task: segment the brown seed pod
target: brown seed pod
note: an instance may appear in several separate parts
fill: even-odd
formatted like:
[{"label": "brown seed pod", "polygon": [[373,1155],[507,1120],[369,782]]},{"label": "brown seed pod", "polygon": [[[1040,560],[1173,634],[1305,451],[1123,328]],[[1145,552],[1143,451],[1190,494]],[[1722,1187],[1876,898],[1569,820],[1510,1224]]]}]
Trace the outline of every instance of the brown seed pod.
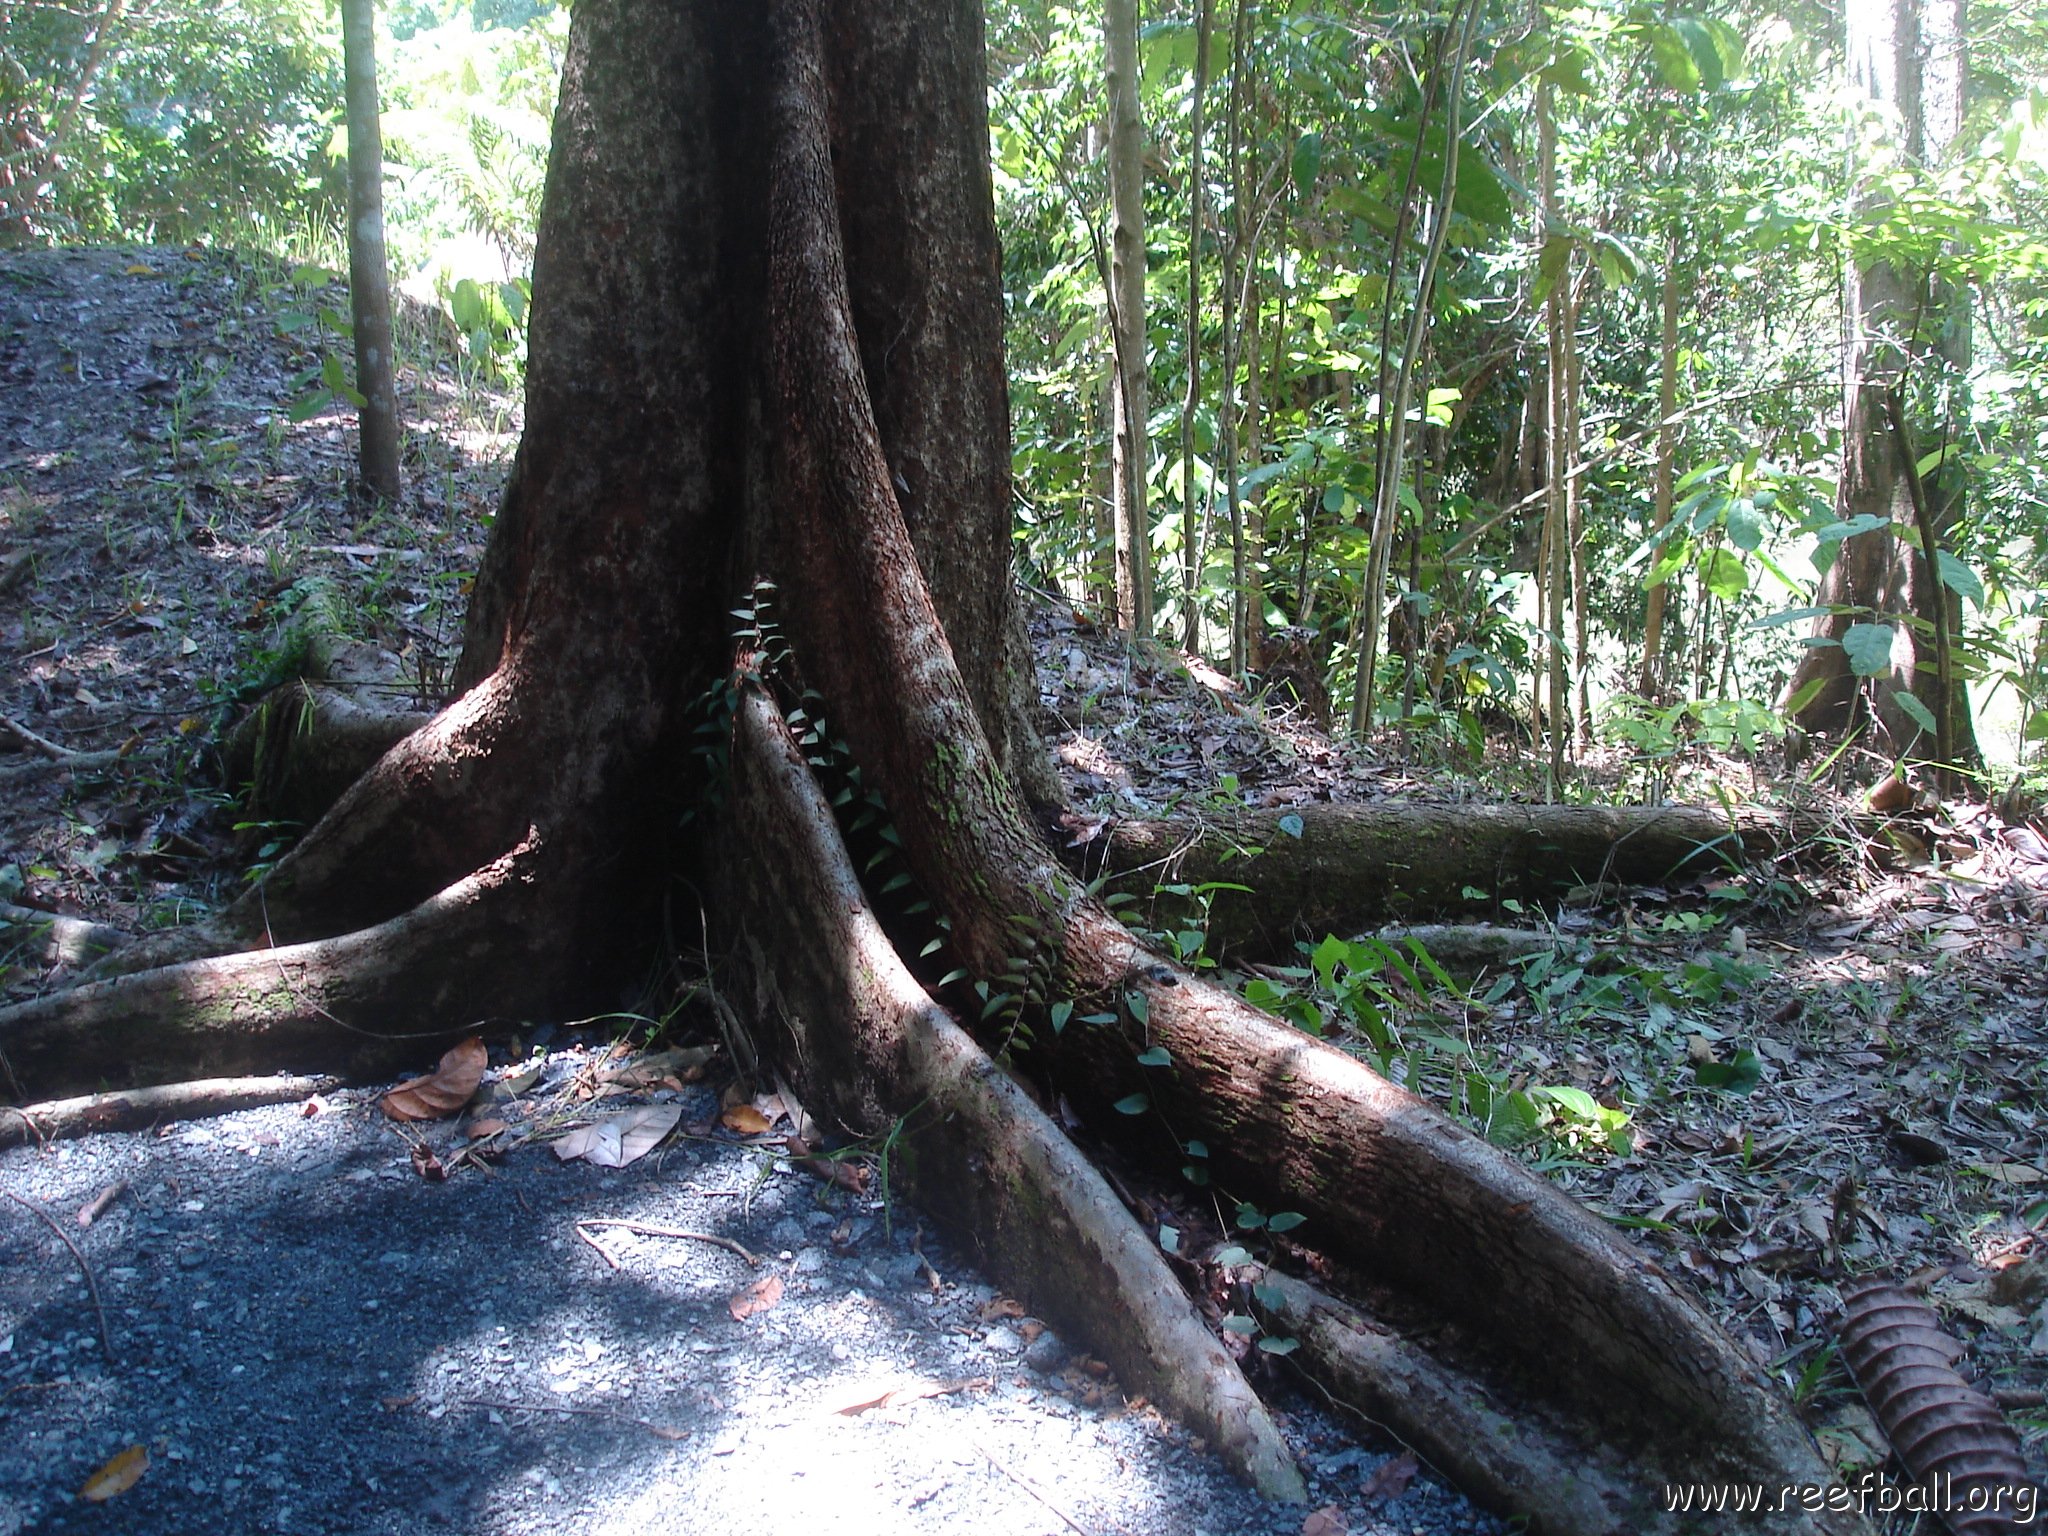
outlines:
[{"label": "brown seed pod", "polygon": [[1838,1333],[1843,1359],[1909,1476],[1934,1491],[1935,1507],[1954,1536],[1985,1536],[2021,1529],[2013,1514],[2016,1497],[2033,1498],[2032,1485],[2016,1436],[1996,1406],[1952,1368],[1958,1349],[1931,1309],[1898,1286],[1882,1281],[1864,1281],[1844,1290],[1845,1313]]}]

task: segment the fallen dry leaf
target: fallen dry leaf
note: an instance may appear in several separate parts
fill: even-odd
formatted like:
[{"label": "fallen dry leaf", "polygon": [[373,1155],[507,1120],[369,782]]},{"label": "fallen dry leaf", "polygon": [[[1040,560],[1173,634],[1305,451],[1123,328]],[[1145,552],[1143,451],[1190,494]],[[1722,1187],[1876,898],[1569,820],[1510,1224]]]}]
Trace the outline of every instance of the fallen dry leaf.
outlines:
[{"label": "fallen dry leaf", "polygon": [[413,1146],[411,1153],[411,1161],[416,1174],[430,1182],[446,1181],[447,1171],[434,1152],[423,1144]]},{"label": "fallen dry leaf", "polygon": [[796,1165],[824,1180],[857,1195],[866,1194],[869,1172],[866,1167],[845,1161],[823,1158],[798,1158]]},{"label": "fallen dry leaf", "polygon": [[610,1116],[562,1136],[552,1146],[561,1161],[582,1159],[603,1167],[623,1167],[643,1157],[676,1127],[682,1117],[679,1105],[646,1106]]},{"label": "fallen dry leaf", "polygon": [[1331,1505],[1315,1511],[1307,1516],[1302,1527],[1302,1536],[1348,1536],[1348,1527],[1340,1506]]},{"label": "fallen dry leaf", "polygon": [[759,1110],[749,1103],[740,1103],[728,1107],[720,1117],[721,1123],[736,1133],[744,1135],[755,1135],[767,1133],[772,1129],[772,1122]]},{"label": "fallen dry leaf", "polygon": [[997,1297],[977,1308],[977,1318],[984,1322],[1010,1318],[1020,1318],[1027,1315],[1022,1304],[1014,1299],[1005,1297]]},{"label": "fallen dry leaf", "polygon": [[131,1489],[149,1468],[151,1459],[145,1446],[134,1445],[118,1453],[90,1476],[80,1490],[80,1497],[89,1502],[103,1502]]},{"label": "fallen dry leaf", "polygon": [[784,1282],[780,1276],[771,1274],[753,1283],[728,1301],[728,1311],[735,1321],[743,1321],[757,1314],[774,1308],[781,1300],[784,1290]]},{"label": "fallen dry leaf", "polygon": [[464,1130],[465,1136],[472,1140],[478,1140],[498,1134],[509,1129],[508,1123],[501,1119],[489,1118],[471,1122]]},{"label": "fallen dry leaf", "polygon": [[487,1052],[480,1037],[470,1037],[448,1051],[433,1074],[404,1083],[387,1093],[380,1102],[385,1113],[394,1120],[409,1121],[442,1118],[456,1113],[476,1092],[487,1065]]},{"label": "fallen dry leaf", "polygon": [[1381,1464],[1363,1486],[1361,1493],[1362,1501],[1369,1504],[1381,1499],[1396,1499],[1404,1493],[1417,1475],[1419,1464],[1414,1452],[1410,1449],[1390,1458]]}]

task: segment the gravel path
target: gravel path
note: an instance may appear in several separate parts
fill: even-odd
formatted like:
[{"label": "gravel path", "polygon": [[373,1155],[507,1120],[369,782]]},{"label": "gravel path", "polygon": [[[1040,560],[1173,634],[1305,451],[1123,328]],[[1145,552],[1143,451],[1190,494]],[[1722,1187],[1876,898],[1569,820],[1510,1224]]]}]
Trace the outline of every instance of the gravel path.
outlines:
[{"label": "gravel path", "polygon": [[[1298,1533],[1309,1511],[1260,1502],[1182,1431],[1102,1386],[1057,1338],[1006,1312],[990,1285],[923,1239],[939,1288],[912,1247],[918,1214],[832,1189],[758,1146],[682,1140],[621,1171],[562,1162],[537,1145],[444,1182],[424,1181],[370,1093],[347,1093],[310,1118],[295,1105],[0,1154],[0,1188],[48,1213],[78,1245],[99,1285],[114,1352],[110,1366],[81,1266],[30,1208],[0,1199],[0,1536],[30,1532],[213,1533],[634,1533],[696,1528],[835,1533]],[[1449,1536],[1503,1529],[1423,1474],[1398,1497],[1365,1499],[1365,1484],[1393,1448],[1359,1448],[1324,1413],[1297,1401],[1283,1418],[1320,1506],[1337,1505],[1352,1536]],[[610,1261],[580,1236],[576,1223],[609,1218],[724,1235],[760,1257],[761,1267],[703,1241],[588,1228]],[[97,1505],[78,1496],[97,1468],[138,1444],[150,1465],[133,1487]],[[774,1306],[736,1321],[733,1299],[772,1275],[784,1289]],[[88,1229],[76,1214],[117,1180],[127,1186]],[[687,1091],[685,1119],[713,1112],[708,1092]],[[903,1387],[931,1394],[840,1413]]]}]

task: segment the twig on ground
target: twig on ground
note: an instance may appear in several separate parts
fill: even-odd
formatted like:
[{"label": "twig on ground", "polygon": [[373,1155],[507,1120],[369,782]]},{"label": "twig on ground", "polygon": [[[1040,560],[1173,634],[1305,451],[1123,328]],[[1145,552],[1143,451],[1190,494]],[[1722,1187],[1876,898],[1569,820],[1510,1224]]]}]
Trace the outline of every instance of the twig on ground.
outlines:
[{"label": "twig on ground", "polygon": [[662,1439],[673,1441],[687,1438],[691,1431],[657,1423],[613,1410],[557,1404],[524,1403],[478,1398],[465,1398],[457,1400],[463,1405],[510,1412],[533,1413],[551,1413],[606,1418],[644,1429]]},{"label": "twig on ground", "polygon": [[[750,1267],[760,1267],[763,1260],[736,1241],[721,1235],[663,1226],[653,1225],[623,1219],[593,1218],[576,1222],[579,1235],[584,1235],[583,1229],[590,1227],[619,1228],[642,1235],[685,1239],[710,1244],[724,1249],[743,1259]],[[613,1268],[620,1267],[613,1261]]]},{"label": "twig on ground", "polygon": [[582,1223],[578,1223],[575,1229],[577,1237],[598,1254],[614,1272],[622,1268],[618,1259],[613,1255],[586,1229]]},{"label": "twig on ground", "polygon": [[0,1193],[43,1221],[69,1250],[83,1273],[94,1302],[104,1354],[110,1365],[115,1361],[107,1316],[93,1269],[83,1252],[57,1221],[44,1210],[24,1197],[0,1188]]},{"label": "twig on ground", "polygon": [[128,1187],[127,1181],[123,1179],[110,1184],[77,1213],[77,1223],[82,1228],[90,1228]]},{"label": "twig on ground", "polygon": [[24,744],[52,760],[62,760],[77,757],[77,753],[45,738],[11,717],[0,715],[0,728],[4,728]]},{"label": "twig on ground", "polygon": [[968,1436],[969,1440],[991,1465],[1038,1501],[1078,1536],[1092,1536],[1087,1528],[1080,1524],[1049,1496],[998,1457],[976,1437]]}]

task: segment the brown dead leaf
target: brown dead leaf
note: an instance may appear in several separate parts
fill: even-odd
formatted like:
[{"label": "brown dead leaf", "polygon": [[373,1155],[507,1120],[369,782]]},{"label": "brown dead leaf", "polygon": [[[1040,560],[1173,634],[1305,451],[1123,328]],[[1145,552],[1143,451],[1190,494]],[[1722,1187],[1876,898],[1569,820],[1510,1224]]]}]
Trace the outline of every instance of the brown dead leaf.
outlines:
[{"label": "brown dead leaf", "polygon": [[869,1172],[866,1167],[845,1161],[823,1158],[800,1158],[796,1165],[824,1180],[857,1195],[866,1194]]},{"label": "brown dead leaf", "polygon": [[473,1141],[496,1135],[509,1129],[509,1124],[501,1119],[489,1118],[473,1121],[464,1128],[464,1135]]},{"label": "brown dead leaf", "polygon": [[778,1304],[784,1294],[784,1282],[780,1276],[771,1274],[753,1283],[728,1301],[728,1311],[735,1321],[744,1321],[753,1316],[772,1309]]},{"label": "brown dead leaf", "polygon": [[131,1489],[151,1466],[150,1457],[146,1447],[135,1445],[121,1451],[90,1476],[80,1490],[80,1497],[88,1502],[103,1502]]},{"label": "brown dead leaf", "polygon": [[1419,1467],[1418,1459],[1411,1449],[1384,1461],[1363,1485],[1360,1496],[1364,1503],[1370,1504],[1381,1499],[1397,1499],[1405,1492],[1417,1474]]},{"label": "brown dead leaf", "polygon": [[385,1113],[394,1120],[408,1121],[442,1118],[456,1113],[476,1092],[487,1065],[487,1053],[481,1038],[472,1036],[449,1050],[431,1075],[404,1083],[387,1093],[380,1102]]},{"label": "brown dead leaf", "polygon": [[415,1172],[427,1182],[444,1182],[448,1176],[446,1168],[431,1149],[422,1143],[411,1148],[411,1162]]},{"label": "brown dead leaf", "polygon": [[1302,1527],[1302,1536],[1348,1536],[1348,1527],[1340,1506],[1331,1505],[1315,1511],[1307,1516]]},{"label": "brown dead leaf", "polygon": [[772,1128],[772,1122],[750,1103],[741,1102],[733,1105],[724,1110],[720,1118],[722,1123],[730,1130],[743,1135],[756,1135],[768,1133]]},{"label": "brown dead leaf", "polygon": [[680,1106],[660,1105],[643,1107],[610,1116],[568,1133],[552,1144],[556,1155],[563,1161],[582,1159],[603,1167],[624,1167],[645,1155],[674,1129],[681,1119]]},{"label": "brown dead leaf", "polygon": [[977,1316],[980,1321],[989,1322],[1001,1319],[1020,1318],[1027,1315],[1021,1303],[1011,1298],[997,1297],[977,1308]]}]

